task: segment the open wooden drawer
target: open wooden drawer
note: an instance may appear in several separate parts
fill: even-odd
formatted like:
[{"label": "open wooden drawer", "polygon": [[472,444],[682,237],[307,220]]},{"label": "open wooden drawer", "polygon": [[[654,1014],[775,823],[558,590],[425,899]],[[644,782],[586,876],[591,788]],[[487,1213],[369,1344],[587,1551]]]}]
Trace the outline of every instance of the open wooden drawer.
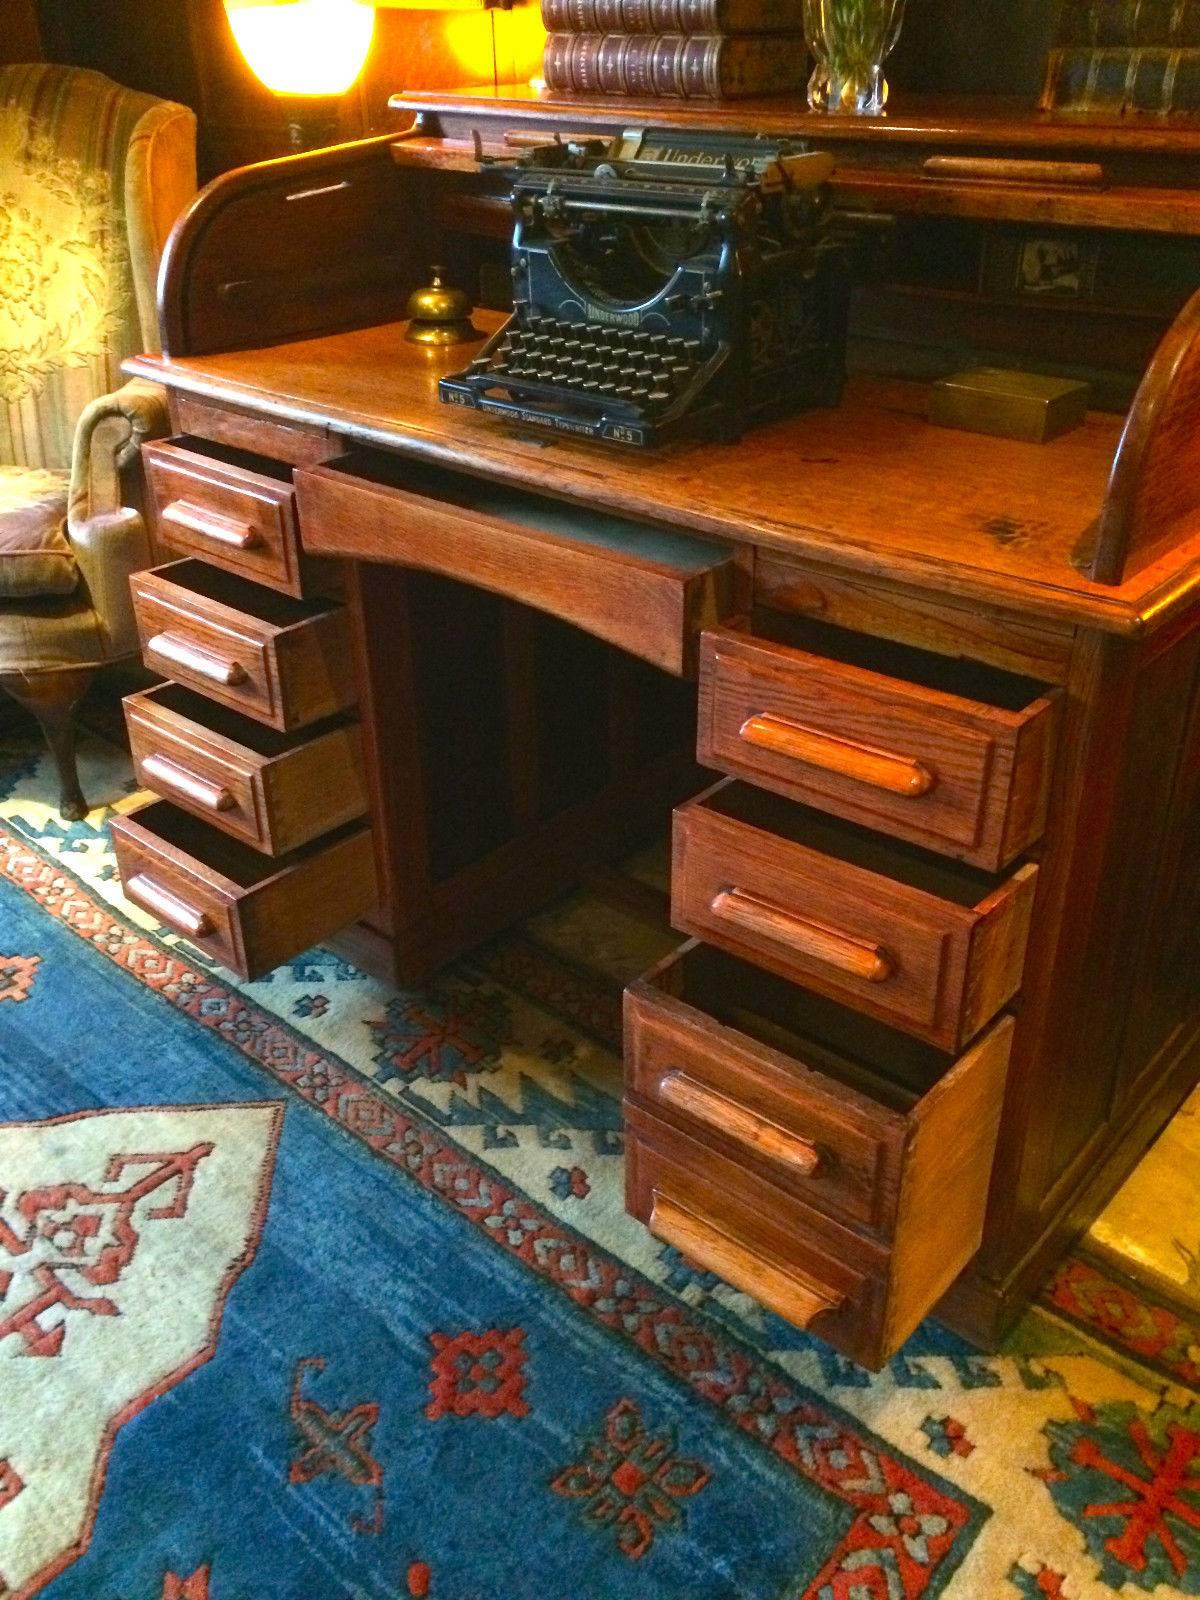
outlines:
[{"label": "open wooden drawer", "polygon": [[157,534],[161,542],[299,598],[304,593],[304,572],[290,469],[265,457],[185,435],[172,439],[145,443],[141,453],[154,505]]},{"label": "open wooden drawer", "polygon": [[706,632],[701,644],[698,755],[701,763],[818,808],[994,872],[1038,840],[1044,828],[1050,777],[1054,717],[1059,692],[977,663],[955,660],[803,619],[764,612],[756,618],[754,635],[723,629]]},{"label": "open wooden drawer", "polygon": [[374,853],[369,826],[352,824],[285,858],[271,859],[160,799],[109,823],[125,896],[245,979],[259,976],[361,917],[377,899]]},{"label": "open wooden drawer", "polygon": [[729,779],[676,809],[673,828],[672,925],[947,1050],[959,1050],[1020,988],[1038,869],[1029,863],[1007,877],[981,872]]},{"label": "open wooden drawer", "polygon": [[146,665],[219,702],[284,732],[341,712],[355,702],[356,690],[348,622],[343,607],[292,599],[197,560],[185,559],[134,574],[129,581]]},{"label": "open wooden drawer", "polygon": [[687,944],[625,992],[627,1208],[685,1256],[866,1364],[876,1367],[895,1352],[968,1263],[980,1244],[1014,1023],[1005,1016],[957,1060],[705,946]]},{"label": "open wooden drawer", "polygon": [[124,708],[135,772],[141,784],[269,856],[283,855],[366,813],[368,802],[361,727],[345,716],[296,733],[279,733],[172,682],[125,697]]},{"label": "open wooden drawer", "polygon": [[561,618],[677,675],[693,675],[698,633],[735,611],[735,564],[728,546],[387,454],[361,451],[295,473],[306,550],[313,553],[392,562],[433,572],[487,589]]}]

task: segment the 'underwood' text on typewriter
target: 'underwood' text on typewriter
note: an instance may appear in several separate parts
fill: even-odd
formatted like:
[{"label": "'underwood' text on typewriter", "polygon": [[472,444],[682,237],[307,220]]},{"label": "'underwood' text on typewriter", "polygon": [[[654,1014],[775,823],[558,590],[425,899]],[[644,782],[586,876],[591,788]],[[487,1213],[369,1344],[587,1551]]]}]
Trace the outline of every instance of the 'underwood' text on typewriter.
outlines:
[{"label": "'underwood' text on typewriter", "polygon": [[826,185],[832,158],[783,142],[709,140],[638,131],[616,139],[550,143],[498,168],[511,179],[513,315],[464,371],[440,380],[442,400],[492,411],[518,421],[627,444],[652,446],[684,431],[733,438],[756,416],[812,404],[837,404],[844,380],[847,275],[830,219]]}]

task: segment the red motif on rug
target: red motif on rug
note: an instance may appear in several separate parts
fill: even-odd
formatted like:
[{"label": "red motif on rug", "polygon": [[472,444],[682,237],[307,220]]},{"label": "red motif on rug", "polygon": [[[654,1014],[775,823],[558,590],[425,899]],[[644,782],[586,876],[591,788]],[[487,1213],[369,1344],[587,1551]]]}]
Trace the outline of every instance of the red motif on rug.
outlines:
[{"label": "red motif on rug", "polygon": [[210,1567],[206,1564],[184,1580],[172,1572],[166,1575],[161,1600],[209,1600],[209,1587]]},{"label": "red motif on rug", "polygon": [[527,1415],[529,1408],[524,1398],[524,1331],[519,1328],[510,1330],[493,1329],[481,1334],[462,1332],[452,1337],[436,1331],[429,1336],[435,1352],[431,1365],[430,1399],[425,1415],[433,1421],[446,1416],[495,1418],[506,1413],[519,1418]]},{"label": "red motif on rug", "polygon": [[[0,1342],[14,1334],[24,1340],[26,1356],[55,1357],[61,1353],[68,1325],[66,1319],[46,1328],[39,1320],[55,1308],[97,1316],[116,1316],[119,1308],[111,1297],[84,1293],[80,1285],[115,1285],[137,1251],[141,1224],[185,1217],[198,1163],[211,1153],[214,1145],[205,1142],[180,1153],[114,1154],[105,1166],[101,1184],[120,1184],[129,1169],[151,1168],[119,1190],[73,1181],[25,1191],[10,1209],[20,1220],[16,1229],[3,1219],[7,1195],[0,1189],[0,1244],[10,1257],[22,1257],[25,1297],[15,1308],[6,1304],[15,1273],[0,1267]],[[167,1196],[157,1205],[142,1204],[164,1189]]]},{"label": "red motif on rug", "polygon": [[0,1460],[0,1511],[17,1498],[25,1486],[20,1475],[8,1460]]},{"label": "red motif on rug", "polygon": [[[117,1430],[213,1356],[228,1294],[256,1253],[269,1197],[283,1106],[251,1103],[93,1109],[40,1121],[0,1123],[1,1169],[26,1175],[10,1194],[0,1193],[0,1337],[14,1361],[0,1414],[0,1592],[32,1597],[87,1551]],[[49,1539],[24,1539],[25,1521],[52,1497],[56,1509]],[[56,1416],[55,1452],[28,1448],[41,1414]],[[94,1363],[98,1358],[103,1405],[76,1404],[78,1397],[96,1393]],[[204,1590],[182,1589],[183,1600],[201,1600]]]},{"label": "red motif on rug", "polygon": [[0,956],[0,1002],[9,1001],[19,1003],[28,999],[41,956]]},{"label": "red motif on rug", "polygon": [[1167,1447],[1159,1451],[1143,1422],[1135,1421],[1128,1428],[1128,1436],[1145,1470],[1144,1476],[1111,1459],[1092,1438],[1077,1440],[1072,1457],[1077,1465],[1095,1470],[1130,1492],[1129,1498],[1084,1505],[1082,1514],[1088,1518],[1120,1517],[1126,1520],[1122,1533],[1105,1541],[1108,1551],[1117,1560],[1137,1573],[1146,1570],[1150,1540],[1159,1542],[1176,1573],[1182,1577],[1189,1565],[1167,1520],[1173,1517],[1193,1529],[1200,1529],[1200,1506],[1187,1496],[1200,1495],[1200,1470],[1200,1436],[1179,1424],[1172,1424],[1167,1431]]},{"label": "red motif on rug", "polygon": [[303,1392],[306,1372],[322,1372],[326,1364],[322,1357],[299,1360],[293,1378],[289,1412],[304,1445],[289,1467],[289,1483],[306,1484],[328,1475],[342,1478],[352,1484],[373,1490],[373,1509],[369,1520],[355,1514],[350,1524],[356,1532],[378,1534],[383,1527],[383,1468],[369,1448],[370,1436],[380,1416],[377,1402],[361,1402],[341,1412],[328,1410]]},{"label": "red motif on rug", "polygon": [[586,1440],[581,1459],[562,1470],[549,1485],[556,1494],[580,1501],[585,1521],[596,1528],[613,1528],[618,1549],[630,1560],[639,1560],[650,1550],[658,1531],[677,1527],[683,1522],[679,1502],[700,1492],[710,1482],[711,1472],[701,1463],[677,1454],[674,1434],[669,1428],[656,1435],[647,1430],[637,1403],[623,1398],[607,1413],[601,1433]]}]

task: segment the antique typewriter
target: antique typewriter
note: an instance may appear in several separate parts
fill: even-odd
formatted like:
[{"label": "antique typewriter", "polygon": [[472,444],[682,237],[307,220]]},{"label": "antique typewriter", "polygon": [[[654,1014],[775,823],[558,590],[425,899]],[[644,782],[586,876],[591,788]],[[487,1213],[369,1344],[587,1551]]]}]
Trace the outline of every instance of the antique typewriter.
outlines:
[{"label": "antique typewriter", "polygon": [[465,370],[440,380],[441,400],[497,413],[523,423],[631,445],[654,445],[685,432],[732,439],[757,417],[802,406],[837,404],[844,381],[847,275],[826,192],[832,158],[787,141],[705,139],[637,130],[611,140],[557,140],[510,161],[479,159],[511,181],[513,314]]}]

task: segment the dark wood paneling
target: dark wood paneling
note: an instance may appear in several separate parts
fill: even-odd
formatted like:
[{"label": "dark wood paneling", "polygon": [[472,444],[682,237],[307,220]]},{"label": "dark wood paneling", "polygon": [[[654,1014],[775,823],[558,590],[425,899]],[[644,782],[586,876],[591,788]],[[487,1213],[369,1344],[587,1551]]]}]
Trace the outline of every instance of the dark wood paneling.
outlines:
[{"label": "dark wood paneling", "polygon": [[42,44],[34,0],[0,0],[0,66],[39,60],[42,56]]}]

